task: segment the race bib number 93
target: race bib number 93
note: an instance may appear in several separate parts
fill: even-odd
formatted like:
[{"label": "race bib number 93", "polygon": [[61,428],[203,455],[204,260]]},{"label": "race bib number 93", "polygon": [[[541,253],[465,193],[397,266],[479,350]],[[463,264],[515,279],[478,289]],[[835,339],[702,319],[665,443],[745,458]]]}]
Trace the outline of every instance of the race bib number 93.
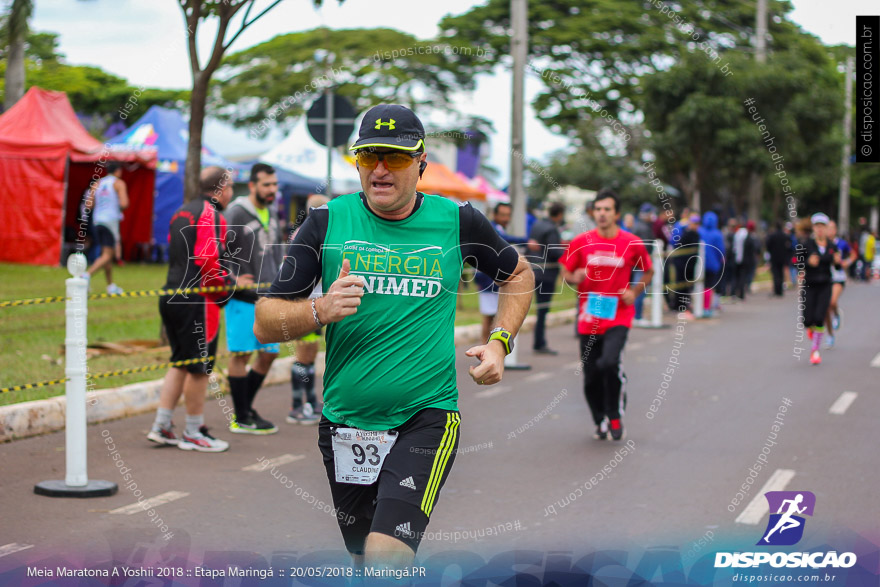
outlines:
[{"label": "race bib number 93", "polygon": [[398,433],[391,431],[368,431],[352,428],[338,428],[332,438],[336,481],[342,483],[365,485],[370,485],[376,482],[385,459],[396,441]]}]

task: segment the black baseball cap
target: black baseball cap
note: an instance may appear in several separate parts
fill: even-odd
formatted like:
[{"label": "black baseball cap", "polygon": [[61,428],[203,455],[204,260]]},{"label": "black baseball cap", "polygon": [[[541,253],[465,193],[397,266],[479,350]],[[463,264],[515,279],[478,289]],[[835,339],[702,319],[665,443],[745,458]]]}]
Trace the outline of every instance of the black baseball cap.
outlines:
[{"label": "black baseball cap", "polygon": [[390,104],[382,104],[369,109],[363,119],[360,127],[358,140],[349,148],[355,150],[370,147],[385,147],[409,151],[416,151],[424,148],[425,131],[422,123],[412,110],[402,105]]}]

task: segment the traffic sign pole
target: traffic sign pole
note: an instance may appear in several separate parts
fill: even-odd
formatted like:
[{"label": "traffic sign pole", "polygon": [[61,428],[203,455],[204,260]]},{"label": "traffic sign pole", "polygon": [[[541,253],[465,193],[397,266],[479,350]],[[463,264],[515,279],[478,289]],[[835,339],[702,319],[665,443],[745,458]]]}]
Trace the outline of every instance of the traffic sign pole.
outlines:
[{"label": "traffic sign pole", "polygon": [[333,194],[332,187],[332,156],[334,125],[335,124],[334,113],[334,104],[335,96],[332,87],[325,89],[325,94],[327,101],[327,112],[325,130],[325,143],[327,151],[327,183],[326,192],[328,196],[332,198]]}]

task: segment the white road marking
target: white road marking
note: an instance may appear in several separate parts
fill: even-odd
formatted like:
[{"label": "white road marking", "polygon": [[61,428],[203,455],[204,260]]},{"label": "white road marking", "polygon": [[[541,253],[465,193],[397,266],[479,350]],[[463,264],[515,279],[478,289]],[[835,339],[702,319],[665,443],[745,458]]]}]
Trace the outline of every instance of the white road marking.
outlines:
[{"label": "white road marking", "polygon": [[878,353],[871,362],[870,365],[872,367],[880,368],[880,353]]},{"label": "white road marking", "polygon": [[131,515],[151,509],[163,504],[178,500],[191,494],[187,492],[174,491],[170,491],[143,501],[109,511],[112,514],[120,514]]},{"label": "white road marking", "polygon": [[829,414],[842,415],[846,412],[850,405],[854,402],[858,395],[856,392],[848,391],[844,391],[836,401],[832,405],[829,410]]},{"label": "white road marking", "polygon": [[491,386],[486,389],[477,392],[473,395],[477,398],[487,398],[492,397],[503,394],[507,392],[511,391],[512,387],[508,386]]},{"label": "white road marking", "polygon": [[17,552],[25,550],[33,547],[33,545],[24,544],[20,543],[11,543],[1,546],[0,547],[0,557],[2,557],[13,554]]},{"label": "white road marking", "polygon": [[270,467],[281,465],[297,461],[305,458],[305,455],[284,454],[284,455],[256,463],[242,468],[243,471],[249,471],[260,472]]},{"label": "white road marking", "polygon": [[780,491],[784,489],[795,475],[795,471],[787,469],[777,469],[759,491],[748,505],[735,520],[736,523],[755,525],[759,524],[769,511],[769,507],[764,494],[770,491]]},{"label": "white road marking", "polygon": [[525,382],[537,382],[552,378],[554,373],[548,372],[538,372],[529,376],[524,379]]}]

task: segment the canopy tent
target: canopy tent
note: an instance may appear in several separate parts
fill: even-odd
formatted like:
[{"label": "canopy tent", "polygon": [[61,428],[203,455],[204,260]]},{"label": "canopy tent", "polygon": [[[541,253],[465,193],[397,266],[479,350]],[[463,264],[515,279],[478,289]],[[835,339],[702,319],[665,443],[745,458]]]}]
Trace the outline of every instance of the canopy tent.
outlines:
[{"label": "canopy tent", "polygon": [[[151,148],[157,150],[159,162],[156,177],[156,191],[152,219],[152,237],[157,245],[167,245],[170,221],[177,209],[183,204],[184,184],[184,173],[188,144],[188,125],[179,111],[153,105],[144,115],[127,130],[109,140],[108,144],[119,150]],[[217,165],[228,169],[234,165],[203,144],[201,160],[202,166]]]},{"label": "canopy tent", "polygon": [[462,200],[486,200],[486,193],[471,186],[457,174],[441,163],[429,160],[424,173],[417,185],[417,190],[430,194],[437,194]]},{"label": "canopy tent", "polygon": [[486,193],[486,197],[489,204],[493,206],[499,203],[510,203],[510,198],[508,194],[493,187],[491,183],[482,175],[477,175],[470,183],[477,189]]},{"label": "canopy tent", "polygon": [[323,193],[326,187],[325,181],[307,177],[295,172],[280,165],[263,160],[251,160],[253,161],[240,162],[236,164],[241,170],[238,177],[238,181],[243,182],[248,182],[251,167],[257,163],[265,163],[271,165],[275,168],[279,186],[279,191],[286,196],[291,195],[305,195]]},{"label": "canopy tent", "polygon": [[[325,184],[327,172],[327,149],[315,141],[308,132],[304,117],[294,127],[288,136],[275,147],[260,157],[261,161],[298,173],[321,186]],[[360,191],[361,187],[358,171],[335,149],[331,151],[332,189],[335,195]]]},{"label": "canopy tent", "polygon": [[156,154],[150,151],[134,151],[119,153],[107,150],[83,128],[65,94],[32,87],[17,103],[0,117],[0,226],[4,227],[7,246],[0,249],[0,260],[41,265],[57,265],[61,259],[65,223],[75,230],[79,201],[95,175],[104,176],[104,169],[99,165],[109,160],[128,162],[124,167],[124,178],[129,186],[130,205],[120,226],[121,240],[132,244],[149,239],[149,222],[155,178]]}]

